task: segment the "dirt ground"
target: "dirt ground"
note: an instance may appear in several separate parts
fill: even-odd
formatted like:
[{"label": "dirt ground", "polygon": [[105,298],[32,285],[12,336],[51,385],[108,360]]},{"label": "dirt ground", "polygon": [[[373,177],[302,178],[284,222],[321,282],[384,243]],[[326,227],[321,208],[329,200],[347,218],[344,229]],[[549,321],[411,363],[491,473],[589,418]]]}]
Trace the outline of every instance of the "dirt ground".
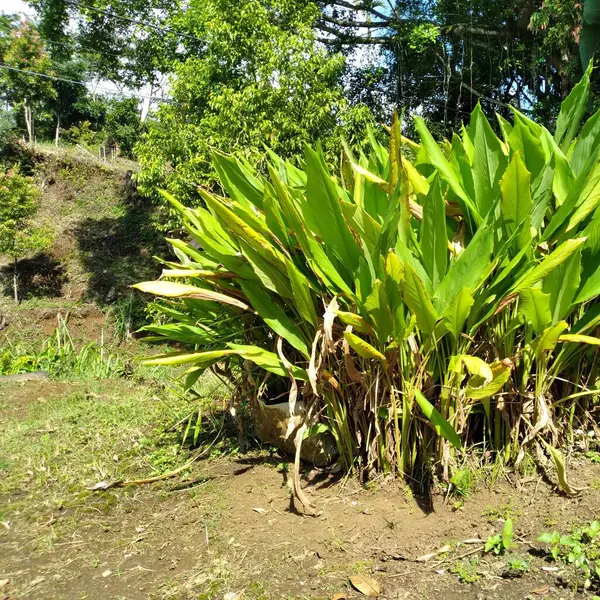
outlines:
[{"label": "dirt ground", "polygon": [[[472,599],[579,598],[570,588],[561,586],[562,566],[547,561],[535,539],[541,531],[566,530],[572,523],[587,522],[599,516],[600,466],[584,459],[571,459],[570,472],[574,484],[588,487],[578,498],[567,498],[537,474],[522,479],[499,476],[492,491],[481,483],[462,501],[436,496],[416,499],[402,483],[378,480],[364,490],[353,479],[345,480],[307,467],[303,475],[306,491],[322,513],[317,517],[305,517],[294,510],[286,480],[287,460],[267,450],[248,454],[218,455],[199,461],[182,477],[148,485],[89,492],[84,487],[104,473],[110,479],[110,464],[123,462],[107,450],[113,445],[133,444],[139,431],[131,429],[121,441],[111,441],[111,428],[93,433],[85,419],[87,411],[104,411],[122,398],[121,392],[109,394],[101,382],[92,393],[84,384],[45,383],[0,386],[0,478],[0,558],[0,598],[238,600],[363,598],[349,583],[350,576],[367,575],[379,582],[382,599]],[[515,525],[515,548],[510,555],[525,560],[528,567],[514,577],[508,573],[507,558],[480,552],[487,537],[502,530],[503,520],[510,517]],[[121,475],[140,475],[140,465],[124,465]],[[447,546],[452,549],[421,562],[416,559]],[[61,413],[67,402],[77,406],[77,412]],[[140,420],[139,430],[146,436],[151,426]],[[51,436],[64,435],[60,445]],[[16,432],[17,423],[29,424]],[[63,475],[71,465],[68,480]]]}]

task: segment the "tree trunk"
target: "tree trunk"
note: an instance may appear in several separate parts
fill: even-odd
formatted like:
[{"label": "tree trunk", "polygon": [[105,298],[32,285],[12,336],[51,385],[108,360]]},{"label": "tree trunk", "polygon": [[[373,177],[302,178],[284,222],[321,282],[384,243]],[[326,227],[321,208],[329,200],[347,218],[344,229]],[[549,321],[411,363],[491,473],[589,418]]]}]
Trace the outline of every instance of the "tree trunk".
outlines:
[{"label": "tree trunk", "polygon": [[56,126],[55,141],[55,145],[57,148],[59,144],[60,126],[60,115],[57,114],[56,121]]},{"label": "tree trunk", "polygon": [[18,279],[17,264],[17,260],[16,256],[13,260],[13,284],[14,300],[15,304],[19,304],[18,285]]},{"label": "tree trunk", "polygon": [[28,103],[26,98],[23,105],[24,109],[24,114],[28,135],[28,142],[32,145],[34,140],[33,123],[33,117],[32,110]]}]

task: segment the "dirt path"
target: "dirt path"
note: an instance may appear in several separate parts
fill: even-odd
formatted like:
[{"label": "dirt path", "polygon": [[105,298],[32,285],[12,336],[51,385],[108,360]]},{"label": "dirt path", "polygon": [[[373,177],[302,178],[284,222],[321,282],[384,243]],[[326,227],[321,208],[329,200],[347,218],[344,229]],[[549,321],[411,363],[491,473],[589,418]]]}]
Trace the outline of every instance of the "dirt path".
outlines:
[{"label": "dirt path", "polygon": [[[330,599],[343,592],[349,600],[364,597],[349,587],[348,578],[359,573],[374,578],[382,587],[381,599],[464,598],[482,599],[575,598],[575,592],[555,585],[562,573],[533,550],[541,544],[530,544],[542,530],[566,530],[572,523],[589,521],[598,516],[600,467],[587,461],[570,464],[578,485],[591,486],[579,499],[565,498],[536,476],[516,484],[498,480],[492,493],[482,485],[462,502],[445,504],[442,497],[415,499],[401,483],[378,481],[365,491],[353,481],[341,482],[315,471],[305,473],[306,490],[323,513],[318,518],[306,517],[294,512],[285,480],[285,464],[282,458],[264,452],[241,456],[217,456],[197,464],[185,478],[145,487],[90,493],[83,489],[94,475],[112,476],[111,465],[124,459],[106,453],[112,445],[118,453],[122,443],[135,444],[136,428],[88,454],[96,442],[91,427],[95,422],[103,437],[113,431],[94,414],[123,402],[123,395],[68,389],[52,383],[0,389],[0,498],[0,598],[225,600]],[[461,542],[486,538],[502,529],[503,518],[514,520],[516,547],[505,557],[479,553],[482,544]],[[450,544],[452,551],[418,563],[414,559]],[[142,431],[145,425],[128,414],[128,422]],[[518,560],[528,565],[510,573],[510,564]],[[87,410],[96,416],[89,424],[84,418]],[[15,433],[16,419],[25,426]],[[62,468],[71,467],[67,480]],[[67,436],[65,446],[56,436]],[[143,397],[136,397],[146,412]]]}]

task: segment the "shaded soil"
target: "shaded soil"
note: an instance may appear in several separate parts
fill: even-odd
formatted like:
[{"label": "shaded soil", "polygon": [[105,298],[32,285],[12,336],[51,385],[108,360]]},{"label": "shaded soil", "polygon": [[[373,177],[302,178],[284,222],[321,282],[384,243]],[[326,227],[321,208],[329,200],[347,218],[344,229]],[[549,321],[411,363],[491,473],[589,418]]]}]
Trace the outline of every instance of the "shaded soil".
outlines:
[{"label": "shaded soil", "polygon": [[[86,493],[84,480],[58,501],[42,507],[36,515],[27,510],[28,494],[26,480],[21,489],[0,498],[0,598],[169,599],[329,599],[344,591],[349,599],[364,597],[349,587],[348,577],[361,572],[379,581],[383,599],[460,598],[487,599],[576,598],[574,591],[556,585],[561,571],[536,554],[536,537],[542,530],[567,530],[571,523],[589,521],[598,516],[600,493],[600,465],[572,458],[569,469],[575,484],[589,487],[579,498],[566,498],[536,474],[510,483],[503,475],[491,491],[482,485],[460,504],[435,494],[429,502],[417,502],[402,483],[379,480],[366,491],[353,480],[342,481],[327,473],[307,469],[304,474],[305,489],[322,513],[317,517],[305,517],[294,510],[286,482],[286,459],[266,452],[214,458],[198,462],[185,477],[145,486]],[[0,425],[17,412],[25,418],[28,405],[67,391],[68,384],[36,382],[0,387]],[[478,552],[484,543],[473,543],[501,530],[503,517],[511,517],[515,524],[516,555],[529,560],[530,570],[518,578],[506,577],[506,560]],[[475,583],[461,583],[455,571],[477,556]],[[419,563],[416,558],[451,544],[454,550]]]},{"label": "shaded soil", "polygon": [[16,343],[22,339],[32,342],[39,342],[45,340],[54,333],[59,324],[59,316],[63,319],[67,318],[69,333],[74,340],[86,341],[99,339],[103,333],[109,329],[105,313],[93,304],[88,305],[74,305],[70,307],[62,307],[34,308],[23,307],[6,314],[2,329],[0,333],[0,347],[9,340]]},{"label": "shaded soil", "polygon": [[[154,279],[160,272],[160,267],[153,256],[168,253],[162,234],[157,231],[154,223],[157,207],[138,194],[133,178],[137,165],[130,161],[103,162],[70,150],[40,147],[34,152],[23,148],[20,152],[22,170],[32,175],[40,186],[41,196],[35,223],[53,231],[53,240],[49,247],[37,255],[24,257],[17,264],[19,295],[22,301],[38,300],[55,301],[62,299],[69,302],[94,302],[100,306],[112,305],[121,301],[131,304],[134,298],[140,303],[140,297],[133,296],[129,286],[143,279]],[[0,258],[0,316],[12,295],[13,266]]]}]

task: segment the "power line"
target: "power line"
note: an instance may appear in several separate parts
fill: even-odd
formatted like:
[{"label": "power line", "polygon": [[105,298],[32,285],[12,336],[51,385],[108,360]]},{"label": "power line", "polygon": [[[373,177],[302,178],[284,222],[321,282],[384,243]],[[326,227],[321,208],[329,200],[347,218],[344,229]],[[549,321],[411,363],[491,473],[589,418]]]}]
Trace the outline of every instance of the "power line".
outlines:
[{"label": "power line", "polygon": [[161,33],[170,33],[178,37],[192,39],[204,45],[205,41],[192,35],[175,31],[173,29],[166,27],[160,27],[153,24],[114,13],[93,6],[73,1],[75,0],[68,0],[66,5],[85,9],[105,15],[112,18],[116,18],[154,30]]},{"label": "power line", "polygon": [[[41,77],[46,79],[84,86],[92,93],[96,91],[89,90],[87,82],[85,82],[58,77],[8,66],[9,65],[0,64],[0,69],[23,73],[29,75]],[[116,91],[107,89],[108,88],[97,87],[96,89],[112,95],[130,97],[130,98],[145,99],[157,102],[170,102],[168,100],[158,97],[142,95]]]}]

